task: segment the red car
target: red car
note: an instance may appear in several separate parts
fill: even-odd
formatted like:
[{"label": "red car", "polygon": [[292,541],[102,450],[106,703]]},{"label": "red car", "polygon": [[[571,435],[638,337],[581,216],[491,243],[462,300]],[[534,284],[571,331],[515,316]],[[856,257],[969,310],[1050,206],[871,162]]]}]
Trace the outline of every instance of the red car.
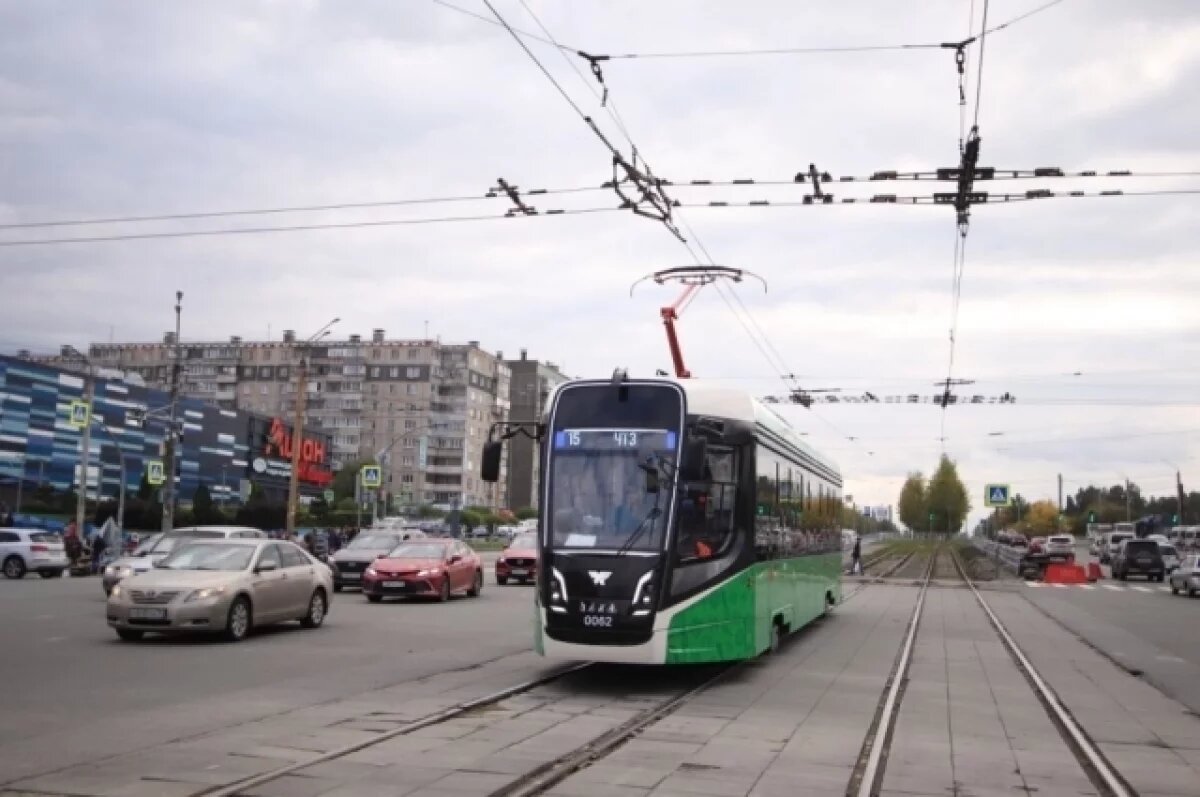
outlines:
[{"label": "red car", "polygon": [[405,597],[434,597],[441,601],[448,601],[452,594],[461,593],[473,597],[480,595],[483,584],[483,569],[481,560],[475,551],[461,541],[450,539],[422,539],[403,542],[386,555],[375,560],[363,573],[362,591],[372,603],[378,603],[386,596]]},{"label": "red car", "polygon": [[511,578],[523,584],[534,580],[536,573],[536,568],[538,555],[536,534],[522,534],[514,537],[507,547],[503,550],[495,565],[496,582],[500,585],[504,585]]},{"label": "red car", "polygon": [[1045,553],[1046,537],[1034,537],[1030,540],[1028,552],[1030,553]]}]

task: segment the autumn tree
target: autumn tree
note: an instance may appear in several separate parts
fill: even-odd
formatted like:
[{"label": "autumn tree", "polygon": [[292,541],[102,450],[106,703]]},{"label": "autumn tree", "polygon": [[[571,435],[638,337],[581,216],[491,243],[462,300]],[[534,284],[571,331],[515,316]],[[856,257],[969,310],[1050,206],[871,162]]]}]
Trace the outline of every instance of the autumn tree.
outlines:
[{"label": "autumn tree", "polygon": [[911,531],[917,531],[928,527],[928,517],[926,507],[926,487],[923,475],[919,472],[914,472],[909,474],[903,485],[898,501],[898,510],[900,521]]},{"label": "autumn tree", "polygon": [[958,475],[955,463],[943,454],[937,469],[928,484],[925,492],[928,511],[931,516],[933,530],[951,534],[956,533],[965,522],[971,507],[968,493]]},{"label": "autumn tree", "polygon": [[1031,536],[1048,536],[1057,532],[1059,528],[1059,512],[1056,504],[1049,500],[1039,500],[1030,505],[1027,512],[1023,517],[1023,524]]}]

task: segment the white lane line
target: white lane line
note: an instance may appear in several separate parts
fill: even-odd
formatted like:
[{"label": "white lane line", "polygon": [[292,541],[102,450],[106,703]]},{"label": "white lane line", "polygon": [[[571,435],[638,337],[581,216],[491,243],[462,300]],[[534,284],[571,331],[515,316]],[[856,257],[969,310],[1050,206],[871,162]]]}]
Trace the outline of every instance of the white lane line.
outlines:
[{"label": "white lane line", "polygon": [[1108,590],[1117,591],[1123,591],[1124,587],[1118,585],[1104,584],[1103,587]]},{"label": "white lane line", "polygon": [[1044,584],[1041,582],[1026,581],[1025,584],[1029,587],[1040,587]]},{"label": "white lane line", "polygon": [[1052,585],[1056,588],[1061,589],[1066,589],[1071,585],[1059,583],[1055,583]]},{"label": "white lane line", "polygon": [[1149,593],[1153,591],[1151,588],[1143,586],[1131,585],[1131,589],[1144,593]]},{"label": "white lane line", "polygon": [[1183,658],[1172,655],[1156,655],[1156,660],[1172,663],[1185,663],[1185,660]]},{"label": "white lane line", "polygon": [[1172,588],[1169,586],[1164,586],[1159,586],[1159,590],[1165,592],[1170,592]]},{"label": "white lane line", "polygon": [[1094,590],[1096,586],[1089,584],[1081,584],[1077,585],[1082,589],[1087,590]]}]

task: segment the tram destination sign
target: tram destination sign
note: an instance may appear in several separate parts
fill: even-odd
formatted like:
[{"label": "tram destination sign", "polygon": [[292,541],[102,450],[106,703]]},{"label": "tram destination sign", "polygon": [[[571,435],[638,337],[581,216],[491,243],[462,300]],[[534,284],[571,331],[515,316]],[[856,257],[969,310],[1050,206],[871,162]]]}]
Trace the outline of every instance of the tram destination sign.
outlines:
[{"label": "tram destination sign", "polygon": [[561,451],[580,450],[595,451],[638,450],[644,449],[657,450],[676,450],[678,433],[672,431],[649,429],[630,429],[567,429],[556,432],[554,436],[554,448]]}]

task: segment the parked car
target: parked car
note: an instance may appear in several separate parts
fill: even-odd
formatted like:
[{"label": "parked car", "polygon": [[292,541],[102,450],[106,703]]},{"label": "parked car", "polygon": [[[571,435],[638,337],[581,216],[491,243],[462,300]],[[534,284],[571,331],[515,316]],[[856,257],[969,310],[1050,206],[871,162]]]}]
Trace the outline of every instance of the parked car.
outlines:
[{"label": "parked car", "polygon": [[0,565],[6,578],[13,579],[21,579],[30,571],[36,572],[43,578],[59,578],[70,563],[65,552],[62,538],[56,534],[36,529],[4,528],[0,530]]},{"label": "parked car", "polygon": [[249,538],[192,539],[176,548],[152,570],[113,587],[106,605],[107,622],[123,641],[137,641],[147,632],[166,633],[206,631],[222,633],[228,641],[241,641],[258,625],[297,620],[306,628],[320,627],[328,613],[332,582],[330,570],[292,542]]},{"label": "parked car", "polygon": [[193,526],[176,528],[166,534],[158,533],[148,538],[130,555],[121,557],[108,564],[102,571],[101,585],[106,595],[110,594],[113,587],[125,579],[135,575],[148,572],[182,543],[198,539],[267,539],[266,533],[258,529],[241,526]]},{"label": "parked car", "polygon": [[[361,585],[364,571],[377,559],[385,555],[406,539],[404,532],[398,528],[384,531],[366,530],[359,533],[348,545],[334,553],[330,558],[333,569],[333,590],[339,592],[346,587],[357,587]],[[424,536],[424,532],[416,531]]]},{"label": "parked car", "polygon": [[535,577],[538,554],[537,534],[518,534],[501,553],[495,564],[495,575],[497,584],[505,585],[510,578],[524,584],[528,583]]},{"label": "parked car", "polygon": [[1200,555],[1192,554],[1185,557],[1177,568],[1169,575],[1169,584],[1173,594],[1177,594],[1181,591],[1185,592],[1191,598],[1200,592]]},{"label": "parked car", "polygon": [[1121,543],[1113,560],[1112,571],[1114,579],[1127,580],[1130,575],[1144,575],[1150,581],[1164,581],[1165,567],[1158,543],[1152,540],[1142,539],[1126,539]]},{"label": "parked car", "polygon": [[1069,535],[1053,535],[1048,537],[1045,543],[1045,552],[1051,556],[1066,556],[1073,559],[1075,554],[1075,538]]},{"label": "parked car", "polygon": [[1045,553],[1044,549],[1046,544],[1046,538],[1038,536],[1030,539],[1029,543],[1028,552],[1032,554],[1037,553]]},{"label": "parked car", "polygon": [[376,560],[363,573],[362,590],[370,602],[378,603],[385,597],[435,597],[441,601],[448,601],[453,594],[462,593],[472,597],[480,596],[483,585],[483,566],[479,555],[462,541],[451,539],[432,538],[423,540],[401,543],[385,557]]}]

